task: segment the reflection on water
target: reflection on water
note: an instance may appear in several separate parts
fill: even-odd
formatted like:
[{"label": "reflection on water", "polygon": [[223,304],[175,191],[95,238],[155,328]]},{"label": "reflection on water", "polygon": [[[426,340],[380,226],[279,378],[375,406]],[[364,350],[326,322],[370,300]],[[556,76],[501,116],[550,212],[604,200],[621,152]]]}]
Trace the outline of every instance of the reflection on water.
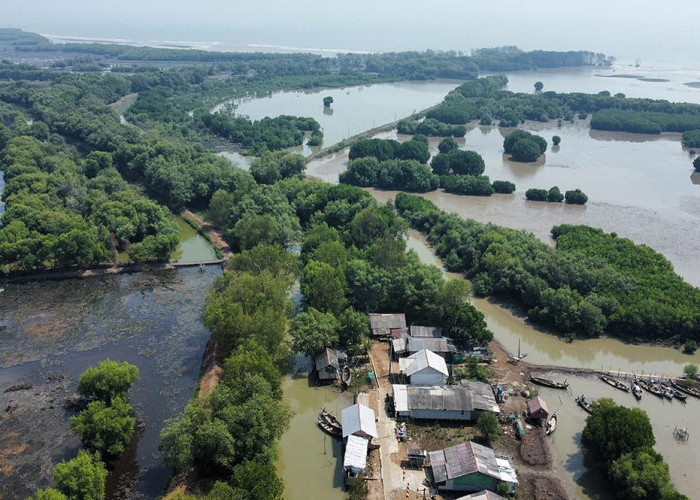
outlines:
[{"label": "reflection on water", "polygon": [[285,377],[283,384],[284,400],[291,408],[293,415],[289,428],[280,439],[279,448],[278,470],[285,483],[284,497],[288,500],[298,500],[314,498],[333,500],[344,499],[341,443],[322,432],[315,422],[321,409],[325,408],[339,418],[343,408],[353,403],[351,395],[347,392],[338,394],[337,389],[327,386],[315,386],[305,371]]},{"label": "reflection on water", "polygon": [[[69,429],[68,414],[61,406],[63,399],[75,392],[78,376],[88,367],[106,358],[133,363],[139,367],[140,377],[129,394],[135,411],[146,427],[136,446],[135,458],[118,469],[127,475],[109,484],[120,483],[132,489],[129,493],[110,492],[110,498],[156,498],[161,494],[171,472],[163,466],[161,453],[157,449],[163,421],[180,413],[196,387],[202,355],[209,333],[202,323],[203,298],[221,269],[211,266],[201,273],[198,269],[184,269],[159,273],[141,273],[104,276],[86,279],[8,284],[0,298],[0,394],[3,410],[7,406],[17,406],[0,421],[0,494],[5,498],[24,498],[39,487],[48,485],[51,467],[62,458],[72,458],[80,445]],[[3,393],[9,386],[28,383],[33,385],[33,390]]]}]

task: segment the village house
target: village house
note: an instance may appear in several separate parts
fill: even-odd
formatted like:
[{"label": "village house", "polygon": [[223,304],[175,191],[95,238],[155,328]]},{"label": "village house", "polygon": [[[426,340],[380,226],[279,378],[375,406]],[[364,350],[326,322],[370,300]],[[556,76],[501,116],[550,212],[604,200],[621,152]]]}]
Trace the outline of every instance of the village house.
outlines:
[{"label": "village house", "polygon": [[407,337],[396,338],[391,341],[391,350],[394,357],[400,357],[414,354],[425,349],[429,350],[445,359],[450,355],[457,352],[452,340],[444,337],[439,338],[425,337],[412,337]]},{"label": "village house", "polygon": [[549,411],[546,404],[544,400],[538,396],[536,396],[527,401],[527,418],[531,420],[540,421],[546,420],[549,415]]},{"label": "village house", "polygon": [[464,380],[458,385],[450,385],[442,387],[409,386],[401,384],[392,385],[392,392],[395,414],[399,418],[438,420],[476,421],[482,413],[487,412],[498,414],[500,411],[490,386],[481,382]]},{"label": "village house", "polygon": [[347,354],[341,350],[330,348],[326,348],[315,356],[315,368],[319,381],[334,381],[339,377],[340,371],[340,367],[347,362]]},{"label": "village house", "polygon": [[405,314],[401,313],[385,314],[387,313],[369,313],[370,327],[372,335],[376,337],[383,336],[390,336],[393,334],[400,334],[407,331]]},{"label": "village house", "polygon": [[351,481],[365,470],[370,441],[378,436],[374,411],[370,408],[362,404],[355,404],[342,410],[342,423],[343,437],[345,441],[345,448],[343,465],[346,475],[346,480]]},{"label": "village house", "polygon": [[510,492],[514,491],[518,482],[516,472],[508,460],[497,457],[492,449],[468,440],[468,442],[429,453],[430,461],[429,471],[432,477],[433,484],[442,490],[463,491],[480,491],[486,489],[494,492],[500,482],[508,483]]},{"label": "village house", "polygon": [[410,384],[416,386],[440,386],[444,385],[449,375],[449,372],[445,360],[441,357],[429,350],[425,349],[405,358],[399,358],[399,373],[410,379]]}]

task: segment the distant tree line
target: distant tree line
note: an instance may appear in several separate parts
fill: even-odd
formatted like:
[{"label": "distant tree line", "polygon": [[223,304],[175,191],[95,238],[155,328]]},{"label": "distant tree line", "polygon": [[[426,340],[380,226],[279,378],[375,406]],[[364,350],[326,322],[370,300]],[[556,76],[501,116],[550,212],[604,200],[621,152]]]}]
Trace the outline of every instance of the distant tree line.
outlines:
[{"label": "distant tree line", "polygon": [[700,129],[700,105],[685,103],[673,103],[663,100],[628,98],[621,94],[611,96],[609,92],[601,92],[597,94],[543,92],[535,93],[517,93],[501,90],[507,83],[507,78],[501,74],[466,82],[447,95],[442,105],[426,114],[431,118],[453,125],[463,124],[478,118],[485,125],[496,119],[501,127],[513,127],[527,120],[545,122],[555,119],[572,121],[577,115],[583,118],[592,113],[591,127],[595,129],[657,134],[665,131],[684,132]]},{"label": "distant tree line", "polygon": [[539,241],[531,234],[479,223],[442,212],[432,203],[417,196],[400,193],[396,198],[396,208],[415,228],[425,233],[448,270],[466,273],[472,280],[475,293],[482,296],[494,295],[513,301],[532,319],[565,336],[591,337],[604,334],[635,341],[655,341],[669,343],[680,343],[688,339],[699,340],[700,333],[700,291],[683,281],[664,257],[649,248],[590,227],[564,225],[553,228],[552,233],[557,242],[556,250]]}]

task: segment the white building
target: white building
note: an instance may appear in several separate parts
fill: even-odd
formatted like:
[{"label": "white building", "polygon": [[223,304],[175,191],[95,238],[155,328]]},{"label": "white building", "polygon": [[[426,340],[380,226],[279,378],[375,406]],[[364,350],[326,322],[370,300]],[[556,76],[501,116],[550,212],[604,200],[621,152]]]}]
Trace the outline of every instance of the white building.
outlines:
[{"label": "white building", "polygon": [[444,358],[426,349],[424,349],[406,358],[402,358],[398,359],[400,372],[408,377],[412,386],[440,386],[444,385],[449,374],[449,372]]}]

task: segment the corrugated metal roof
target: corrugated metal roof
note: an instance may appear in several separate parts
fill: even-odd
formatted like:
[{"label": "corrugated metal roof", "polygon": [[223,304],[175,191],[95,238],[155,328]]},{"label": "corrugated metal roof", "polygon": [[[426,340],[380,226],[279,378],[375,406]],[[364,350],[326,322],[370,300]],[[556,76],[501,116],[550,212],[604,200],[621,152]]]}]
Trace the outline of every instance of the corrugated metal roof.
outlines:
[{"label": "corrugated metal roof", "polygon": [[481,382],[469,381],[472,383],[465,385],[452,385],[441,387],[427,387],[413,386],[407,387],[407,402],[409,410],[438,410],[461,411],[475,411],[473,410],[500,412],[493,393],[489,385]]},{"label": "corrugated metal roof", "polygon": [[401,313],[386,314],[382,313],[370,313],[369,315],[371,332],[376,335],[386,335],[390,334],[391,329],[399,329],[406,328],[405,314]]},{"label": "corrugated metal roof", "polygon": [[484,490],[479,492],[468,495],[461,497],[456,500],[507,500],[506,498],[488,490]]},{"label": "corrugated metal roof", "polygon": [[528,412],[534,415],[543,413],[548,416],[549,412],[547,406],[543,399],[538,396],[528,400],[527,407],[528,405]]},{"label": "corrugated metal roof", "polygon": [[413,325],[409,327],[409,336],[416,338],[442,338],[442,331],[440,327],[426,326],[417,326]]},{"label": "corrugated metal roof", "polygon": [[350,435],[359,433],[368,435],[377,438],[378,434],[376,426],[374,411],[368,407],[360,404],[355,404],[342,410],[342,423],[343,437]]},{"label": "corrugated metal roof", "polygon": [[343,465],[344,469],[348,470],[349,469],[358,474],[363,473],[366,466],[367,455],[368,451],[369,439],[351,434],[347,439],[345,450]]},{"label": "corrugated metal roof", "polygon": [[436,353],[441,353],[456,352],[454,345],[445,338],[419,338],[409,337],[407,348],[408,352],[413,353],[426,349],[430,350]]},{"label": "corrugated metal roof", "polygon": [[449,479],[453,479],[478,472],[500,480],[501,476],[495,454],[493,450],[474,442],[468,441],[445,449],[430,453],[432,473],[437,483],[445,482]]},{"label": "corrugated metal roof", "polygon": [[494,395],[492,387],[489,384],[482,382],[470,380],[462,380],[459,385],[466,387],[471,392],[474,409],[478,410],[491,411],[498,414],[500,411]]},{"label": "corrugated metal roof", "polygon": [[409,359],[413,359],[413,362],[409,364],[406,369],[406,373],[409,377],[427,368],[431,368],[441,373],[447,377],[449,374],[445,360],[433,352],[427,349],[424,349],[410,356]]},{"label": "corrugated metal roof", "polygon": [[396,384],[392,386],[392,391],[394,403],[394,407],[395,411],[400,412],[409,412],[408,403],[408,399],[407,386],[402,384]]},{"label": "corrugated metal roof", "polygon": [[318,354],[315,358],[315,366],[317,371],[322,370],[329,366],[331,366],[337,370],[339,367],[339,360],[347,360],[347,354],[343,351],[337,349],[327,348]]}]

